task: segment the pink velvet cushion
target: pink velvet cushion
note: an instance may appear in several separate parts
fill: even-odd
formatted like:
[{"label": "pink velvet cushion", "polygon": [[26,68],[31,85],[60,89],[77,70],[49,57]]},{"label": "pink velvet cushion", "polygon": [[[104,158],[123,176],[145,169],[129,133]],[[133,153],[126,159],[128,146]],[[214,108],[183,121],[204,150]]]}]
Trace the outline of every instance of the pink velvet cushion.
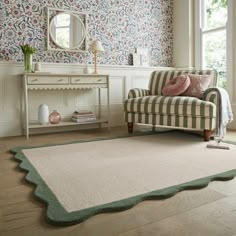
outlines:
[{"label": "pink velvet cushion", "polygon": [[188,75],[190,79],[190,85],[187,89],[187,90],[180,95],[185,96],[190,96],[200,98],[202,98],[204,92],[209,86],[211,82],[212,78],[212,76],[210,75],[202,75],[188,74]]},{"label": "pink velvet cushion", "polygon": [[179,75],[171,80],[166,84],[162,90],[162,94],[165,96],[176,96],[181,94],[187,90],[190,84],[190,79],[188,75]]}]

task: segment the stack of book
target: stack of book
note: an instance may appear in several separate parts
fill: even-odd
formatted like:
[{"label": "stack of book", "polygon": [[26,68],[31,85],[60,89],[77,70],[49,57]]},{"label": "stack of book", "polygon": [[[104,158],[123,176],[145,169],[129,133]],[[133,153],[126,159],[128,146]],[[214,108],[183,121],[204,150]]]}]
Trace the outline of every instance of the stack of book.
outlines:
[{"label": "stack of book", "polygon": [[96,120],[96,117],[94,113],[90,111],[75,111],[72,116],[72,120],[78,123],[82,123],[91,122]]}]

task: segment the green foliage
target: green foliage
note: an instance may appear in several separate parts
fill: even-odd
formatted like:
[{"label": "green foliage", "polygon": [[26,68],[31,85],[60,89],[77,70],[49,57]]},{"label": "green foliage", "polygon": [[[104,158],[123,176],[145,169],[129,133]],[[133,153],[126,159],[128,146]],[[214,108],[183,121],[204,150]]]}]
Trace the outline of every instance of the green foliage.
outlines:
[{"label": "green foliage", "polygon": [[37,49],[33,47],[28,44],[21,44],[20,46],[22,50],[23,53],[26,54],[32,54],[36,52],[37,50]]},{"label": "green foliage", "polygon": [[219,7],[227,7],[227,0],[210,0],[213,2],[210,4],[215,5],[217,5]]},{"label": "green foliage", "polygon": [[209,0],[209,6],[211,6],[207,9],[207,13],[212,14],[213,11],[217,9],[222,7],[225,8],[227,7],[228,1],[229,0]]}]

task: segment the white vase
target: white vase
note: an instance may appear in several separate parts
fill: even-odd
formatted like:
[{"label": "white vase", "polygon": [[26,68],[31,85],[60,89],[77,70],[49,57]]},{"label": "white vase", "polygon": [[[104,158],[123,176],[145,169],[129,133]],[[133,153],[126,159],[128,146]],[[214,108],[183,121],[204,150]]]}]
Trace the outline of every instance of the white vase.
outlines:
[{"label": "white vase", "polygon": [[86,66],[83,71],[84,74],[91,74],[91,72],[92,72],[90,67]]},{"label": "white vase", "polygon": [[34,70],[36,72],[40,72],[41,70],[41,65],[38,61],[35,65]]},{"label": "white vase", "polygon": [[41,104],[38,109],[38,119],[39,123],[43,125],[48,124],[49,120],[49,110],[48,105],[44,104]]}]

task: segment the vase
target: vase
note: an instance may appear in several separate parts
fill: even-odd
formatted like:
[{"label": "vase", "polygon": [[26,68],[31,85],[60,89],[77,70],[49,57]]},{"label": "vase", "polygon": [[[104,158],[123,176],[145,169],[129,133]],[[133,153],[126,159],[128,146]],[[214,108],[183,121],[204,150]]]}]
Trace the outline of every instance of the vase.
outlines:
[{"label": "vase", "polygon": [[25,53],[24,56],[24,72],[27,73],[31,73],[33,70],[33,54],[31,53]]},{"label": "vase", "polygon": [[61,115],[55,110],[53,110],[53,111],[49,116],[49,122],[52,124],[56,124],[60,123],[61,119]]},{"label": "vase", "polygon": [[48,124],[49,120],[49,109],[47,105],[45,104],[41,104],[38,109],[38,119],[39,123],[43,125]]},{"label": "vase", "polygon": [[90,67],[86,66],[83,71],[84,74],[91,74],[92,71],[91,71]]},{"label": "vase", "polygon": [[38,61],[35,65],[34,70],[34,72],[40,72],[41,70],[41,65]]}]

